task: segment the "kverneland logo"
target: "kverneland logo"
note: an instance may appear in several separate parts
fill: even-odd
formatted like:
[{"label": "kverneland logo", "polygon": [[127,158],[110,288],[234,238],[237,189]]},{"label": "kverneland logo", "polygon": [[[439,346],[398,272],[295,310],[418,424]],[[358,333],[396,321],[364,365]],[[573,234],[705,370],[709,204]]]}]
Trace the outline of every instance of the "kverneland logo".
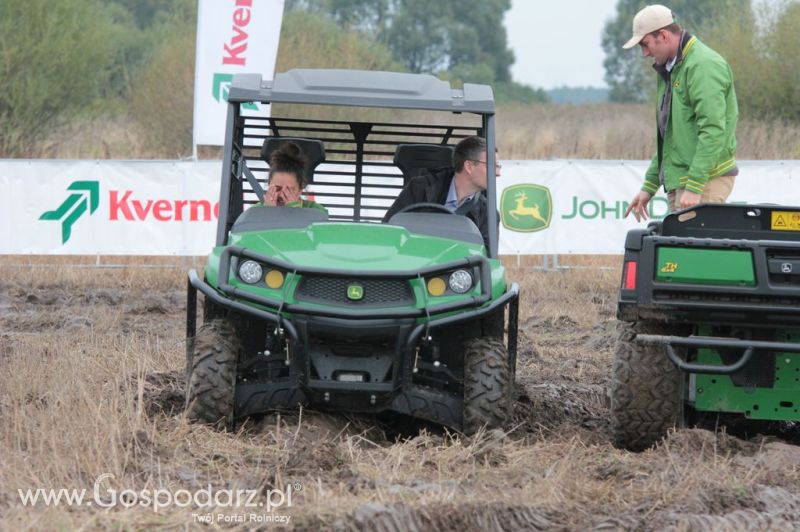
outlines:
[{"label": "kverneland logo", "polygon": [[249,34],[245,31],[245,27],[250,23],[251,15],[252,0],[235,0],[235,4],[236,8],[233,12],[232,19],[232,35],[230,41],[224,45],[223,65],[235,65],[244,67],[246,64],[245,52],[247,51]]},{"label": "kverneland logo", "polygon": [[60,221],[62,226],[62,243],[66,243],[70,237],[73,224],[88,210],[90,215],[96,211],[99,201],[99,183],[96,181],[75,181],[66,189],[73,191],[61,204],[57,209],[43,213],[38,220],[43,220]]},{"label": "kverneland logo", "polygon": [[[212,95],[217,102],[229,100],[228,99],[229,88],[233,78],[233,74],[221,73],[214,73],[212,80]],[[246,102],[241,104],[243,108],[253,110],[259,110],[255,103],[250,102]]]},{"label": "kverneland logo", "polygon": [[[165,222],[203,222],[216,220],[219,215],[219,203],[200,199],[183,199],[135,198],[133,190],[110,190],[108,200],[110,221],[121,221],[144,222],[148,221]],[[74,224],[86,213],[93,215],[100,205],[100,187],[98,181],[75,181],[66,189],[72,192],[56,209],[44,212],[38,219],[45,221],[61,221],[62,243],[66,243],[71,237]]]},{"label": "kverneland logo", "polygon": [[[249,35],[245,29],[251,21],[251,14],[252,0],[235,0],[235,8],[232,15],[232,33],[229,41],[223,45],[222,65],[246,66]],[[217,102],[228,100],[228,92],[234,74],[223,72],[215,72],[212,78],[212,95]],[[255,103],[244,103],[242,107],[252,110],[259,110]]]},{"label": "kverneland logo", "polygon": [[218,218],[219,210],[219,202],[213,203],[206,200],[179,200],[157,199],[132,199],[133,191],[129,190],[123,191],[112,190],[109,194],[109,220],[114,221],[126,220],[131,221],[144,221],[150,219],[163,222],[172,221],[210,221]]}]

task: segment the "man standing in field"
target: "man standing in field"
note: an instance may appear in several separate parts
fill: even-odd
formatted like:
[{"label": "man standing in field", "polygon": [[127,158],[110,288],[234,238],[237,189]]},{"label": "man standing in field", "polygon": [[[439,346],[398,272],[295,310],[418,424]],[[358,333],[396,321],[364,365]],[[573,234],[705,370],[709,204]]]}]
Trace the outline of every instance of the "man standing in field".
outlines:
[{"label": "man standing in field", "polygon": [[632,211],[638,221],[648,218],[647,207],[650,200],[661,185],[667,192],[670,212],[702,203],[724,203],[731,192],[738,170],[735,158],[736,147],[735,130],[738,118],[738,109],[731,68],[723,57],[691,35],[675,22],[671,10],[663,5],[649,5],[637,13],[633,20],[633,36],[622,48],[629,49],[638,44],[644,57],[653,57],[653,67],[658,74],[657,123],[657,150],[646,173],[644,184],[625,212],[625,217]]}]

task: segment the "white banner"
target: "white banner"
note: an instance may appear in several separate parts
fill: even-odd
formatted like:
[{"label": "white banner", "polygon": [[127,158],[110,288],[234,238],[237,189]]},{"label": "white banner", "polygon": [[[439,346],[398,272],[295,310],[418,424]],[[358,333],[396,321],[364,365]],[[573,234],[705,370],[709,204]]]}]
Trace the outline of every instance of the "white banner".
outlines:
[{"label": "white banner", "polygon": [[[221,162],[17,160],[0,160],[0,225],[0,254],[152,255],[208,255],[215,242],[221,169]],[[647,161],[504,161],[498,184],[498,208],[501,214],[500,254],[620,254],[627,230],[646,225],[622,216],[628,203],[640,188]],[[800,205],[800,161],[742,161],[731,200],[737,202]],[[667,213],[666,200],[662,192],[651,201],[653,218],[659,219]]]},{"label": "white banner", "polygon": [[[273,79],[284,5],[284,0],[199,0],[196,55],[194,99],[194,126],[193,133],[194,145],[223,145],[226,119],[228,90],[234,74],[241,73],[259,73],[266,79]],[[256,115],[269,116],[268,106],[257,104],[251,110]]]},{"label": "white banner", "polygon": [[[633,216],[623,219],[624,211],[641,186],[649,161],[633,161],[556,160],[552,161],[509,161],[504,163],[498,183],[498,208],[501,214],[500,255],[561,254],[621,254],[625,234],[631,229],[645,226],[646,222],[637,222]],[[739,161],[740,173],[728,202],[800,205],[800,161]],[[651,216],[656,220],[667,214],[667,199],[662,189],[650,202]]]},{"label": "white banner", "polygon": [[151,255],[204,255],[209,253],[215,242],[221,163],[217,161],[184,162],[58,161],[6,161],[0,161],[0,186],[4,192],[0,198],[0,221],[4,229],[0,238],[0,254]]}]

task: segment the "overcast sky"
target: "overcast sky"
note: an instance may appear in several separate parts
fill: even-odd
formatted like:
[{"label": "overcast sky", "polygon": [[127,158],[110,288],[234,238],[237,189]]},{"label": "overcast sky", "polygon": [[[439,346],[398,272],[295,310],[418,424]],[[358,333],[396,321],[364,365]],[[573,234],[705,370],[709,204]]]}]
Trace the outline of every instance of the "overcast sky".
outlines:
[{"label": "overcast sky", "polygon": [[604,54],[601,47],[602,29],[606,21],[615,15],[616,0],[512,0],[512,7],[506,14],[505,22],[510,47],[514,52],[516,60],[512,68],[513,80],[539,88],[549,89],[566,85],[576,87],[605,87],[603,64]]}]

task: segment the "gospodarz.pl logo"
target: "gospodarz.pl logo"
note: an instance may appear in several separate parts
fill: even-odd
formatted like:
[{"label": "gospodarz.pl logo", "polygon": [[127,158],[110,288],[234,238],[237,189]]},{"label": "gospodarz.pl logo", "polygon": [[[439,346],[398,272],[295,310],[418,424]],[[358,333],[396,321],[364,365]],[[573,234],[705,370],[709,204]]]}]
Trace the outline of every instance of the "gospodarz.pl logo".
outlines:
[{"label": "gospodarz.pl logo", "polygon": [[292,508],[294,494],[303,489],[302,484],[296,482],[269,489],[240,489],[216,488],[210,485],[194,490],[181,489],[173,490],[163,487],[139,489],[117,489],[108,484],[115,479],[113,474],[105,473],[96,478],[92,489],[80,488],[33,488],[16,490],[23,506],[90,506],[104,509],[140,507],[156,513],[172,508],[187,508],[193,511],[191,521],[197,523],[274,523],[289,524],[292,516],[285,512]]}]

